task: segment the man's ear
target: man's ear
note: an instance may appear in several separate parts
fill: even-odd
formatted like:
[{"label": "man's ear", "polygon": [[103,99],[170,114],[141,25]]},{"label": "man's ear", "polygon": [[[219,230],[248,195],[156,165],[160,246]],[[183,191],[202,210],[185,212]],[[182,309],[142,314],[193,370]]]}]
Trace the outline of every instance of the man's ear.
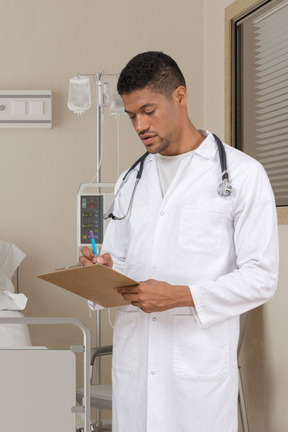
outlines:
[{"label": "man's ear", "polygon": [[176,101],[179,106],[184,106],[186,105],[187,97],[187,91],[185,87],[184,86],[180,86],[176,88],[174,92],[174,96]]}]

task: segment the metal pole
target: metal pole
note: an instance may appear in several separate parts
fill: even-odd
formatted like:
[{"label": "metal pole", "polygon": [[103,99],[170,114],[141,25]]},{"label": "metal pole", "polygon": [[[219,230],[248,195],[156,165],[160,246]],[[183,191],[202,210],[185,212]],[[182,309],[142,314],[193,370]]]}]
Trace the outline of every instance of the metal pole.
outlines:
[{"label": "metal pole", "polygon": [[[101,81],[102,73],[96,73],[97,85],[97,93],[96,97],[97,115],[97,119],[96,123],[97,127],[96,153],[96,182],[99,183],[101,182],[101,169],[100,165],[101,157],[102,130],[102,101],[101,94],[102,96]],[[101,346],[101,311],[97,309],[96,314],[96,346],[97,348]],[[96,384],[100,385],[101,381],[101,361],[99,356],[96,360]],[[96,408],[96,426],[99,427],[101,426],[101,410]],[[100,193],[100,187],[97,192]]]},{"label": "metal pole", "polygon": [[100,167],[101,153],[102,131],[102,110],[101,103],[102,105],[101,96],[101,78],[102,74],[97,72],[96,76],[97,84],[96,82],[97,92],[96,98],[97,114],[96,122],[97,130],[96,151],[96,182],[98,183],[100,182],[101,174]]}]

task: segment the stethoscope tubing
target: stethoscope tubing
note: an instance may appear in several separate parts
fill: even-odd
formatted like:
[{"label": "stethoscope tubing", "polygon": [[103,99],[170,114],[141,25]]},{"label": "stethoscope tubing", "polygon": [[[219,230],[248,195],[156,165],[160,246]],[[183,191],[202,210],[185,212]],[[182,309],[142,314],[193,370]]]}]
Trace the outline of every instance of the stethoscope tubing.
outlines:
[{"label": "stethoscope tubing", "polygon": [[140,157],[129,169],[124,176],[122,180],[122,182],[125,182],[127,178],[131,171],[133,171],[136,166],[140,163],[140,166],[138,171],[136,177],[137,178],[141,179],[143,171],[144,166],[144,162],[146,158],[150,153],[148,151]]},{"label": "stethoscope tubing", "polygon": [[225,149],[223,144],[221,140],[214,134],[212,134],[216,142],[218,149],[219,153],[220,167],[221,165],[222,180],[227,179],[229,182],[229,178],[227,168],[227,161]]},{"label": "stethoscope tubing", "polygon": [[[143,173],[144,164],[146,157],[151,153],[147,152],[140,157],[133,164],[128,170],[124,176],[120,185],[114,196],[114,198],[108,208],[103,217],[106,219],[110,218],[114,220],[121,220],[125,218],[129,213],[132,207],[133,202],[136,189],[139,182],[141,178]],[[136,181],[133,189],[129,204],[128,209],[125,215],[121,217],[115,216],[112,211],[116,197],[117,197],[124,184],[127,182],[129,174],[136,168],[139,163],[140,165],[136,177]],[[217,145],[218,149],[222,180],[217,189],[218,195],[222,197],[230,196],[233,190],[229,182],[229,178],[227,168],[227,161],[225,149],[223,144],[221,140],[214,134],[212,134]]]}]

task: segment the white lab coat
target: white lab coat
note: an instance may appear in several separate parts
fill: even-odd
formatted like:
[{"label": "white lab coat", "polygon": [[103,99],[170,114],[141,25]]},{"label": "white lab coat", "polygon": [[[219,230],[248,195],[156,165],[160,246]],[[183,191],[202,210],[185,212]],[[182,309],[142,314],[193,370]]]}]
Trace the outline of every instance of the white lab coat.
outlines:
[{"label": "white lab coat", "polygon": [[[229,173],[233,191],[231,197],[218,197],[217,190],[221,175],[218,151],[213,137],[210,133],[199,148],[183,160],[164,198],[161,195],[155,155],[149,155],[146,159],[142,178],[139,183],[130,216],[122,221],[111,221],[107,229],[102,252],[110,252],[114,261],[114,268],[139,281],[151,278],[179,285],[189,285],[196,307],[175,308],[164,312],[146,314],[134,306],[120,307],[115,318],[112,378],[113,386],[113,432],[237,432],[237,406],[238,378],[236,354],[239,330],[239,315],[262,304],[272,297],[276,288],[278,265],[278,244],[276,214],[273,194],[265,171],[259,163],[243,153],[225,145]],[[119,216],[126,213],[137,173],[132,172],[115,205],[114,213]]]}]

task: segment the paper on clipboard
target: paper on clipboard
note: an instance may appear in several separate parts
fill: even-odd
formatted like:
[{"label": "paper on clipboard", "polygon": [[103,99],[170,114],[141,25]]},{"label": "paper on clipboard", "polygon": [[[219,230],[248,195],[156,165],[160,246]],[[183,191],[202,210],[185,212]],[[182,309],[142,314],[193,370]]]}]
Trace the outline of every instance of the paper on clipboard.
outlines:
[{"label": "paper on clipboard", "polygon": [[121,305],[130,304],[130,302],[124,300],[122,296],[115,292],[115,288],[126,286],[138,285],[138,282],[106,266],[100,264],[96,264],[92,266],[78,266],[57,271],[45,274],[37,275],[37,277],[58,286],[107,308]]}]

